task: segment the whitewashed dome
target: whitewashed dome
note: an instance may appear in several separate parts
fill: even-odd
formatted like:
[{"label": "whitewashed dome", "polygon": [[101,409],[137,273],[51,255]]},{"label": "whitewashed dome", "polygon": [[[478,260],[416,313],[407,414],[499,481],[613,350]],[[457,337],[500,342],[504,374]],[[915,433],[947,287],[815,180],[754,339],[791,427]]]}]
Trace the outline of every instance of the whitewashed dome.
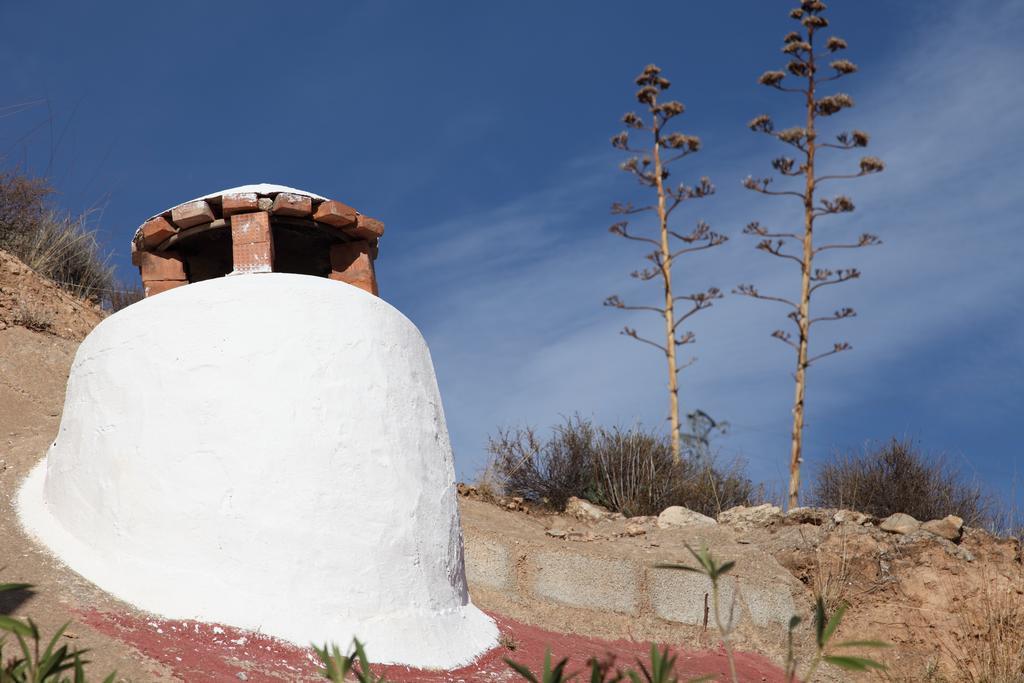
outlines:
[{"label": "whitewashed dome", "polygon": [[451,449],[428,346],[414,325],[388,303],[351,285],[311,276],[269,273],[206,280],[143,300],[105,319],[81,344],[71,370],[60,431],[47,456],[22,487],[19,504],[24,526],[76,571],[105,590],[138,607],[167,617],[215,622],[256,630],[302,644],[332,641],[344,646],[358,635],[375,661],[445,669],[468,663],[496,644],[497,626],[468,600]]}]

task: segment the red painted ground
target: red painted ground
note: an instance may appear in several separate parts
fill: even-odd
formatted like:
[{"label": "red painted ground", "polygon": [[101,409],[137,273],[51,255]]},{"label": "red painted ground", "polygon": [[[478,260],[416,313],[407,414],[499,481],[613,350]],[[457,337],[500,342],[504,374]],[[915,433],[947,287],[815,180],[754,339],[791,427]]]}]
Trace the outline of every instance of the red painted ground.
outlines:
[{"label": "red painted ground", "polygon": [[[79,612],[81,620],[100,631],[117,638],[172,669],[176,675],[189,683],[232,683],[242,680],[254,683],[270,683],[280,681],[318,681],[318,661],[314,651],[266,636],[225,626],[187,621],[174,621],[94,611]],[[623,666],[634,665],[637,658],[647,660],[650,644],[623,640],[609,641],[568,634],[554,633],[493,614],[506,641],[515,643],[514,652],[500,646],[470,666],[447,672],[417,670],[395,666],[377,666],[373,670],[394,682],[449,683],[480,681],[522,681],[502,660],[507,655],[539,672],[547,648],[551,648],[555,657],[570,657],[569,671],[580,671],[590,657],[606,658],[610,655]],[[720,681],[728,680],[726,657],[722,651],[688,651],[672,648],[678,654],[677,673],[682,680],[708,674],[718,674]],[[756,683],[782,683],[783,673],[760,655],[741,653],[735,658],[740,681]]]}]

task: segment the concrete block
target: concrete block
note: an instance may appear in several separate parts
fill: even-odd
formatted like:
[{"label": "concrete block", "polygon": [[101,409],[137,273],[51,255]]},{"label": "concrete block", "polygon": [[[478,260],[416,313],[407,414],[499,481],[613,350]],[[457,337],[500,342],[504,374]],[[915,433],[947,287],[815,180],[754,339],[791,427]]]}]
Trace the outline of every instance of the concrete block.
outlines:
[{"label": "concrete block", "polygon": [[561,552],[546,552],[535,557],[536,571],[534,591],[539,598],[556,601],[571,606],[630,614],[637,614],[639,607],[640,568],[636,563],[626,560],[593,557]]},{"label": "concrete block", "polygon": [[[705,575],[679,570],[651,568],[649,572],[651,601],[655,614],[662,619],[688,624],[699,625],[703,623],[705,599],[705,593],[708,597],[709,615],[709,624],[714,624],[714,605],[711,581]],[[733,615],[733,623],[739,623],[741,605],[736,602],[735,580],[731,577],[725,577],[719,581],[720,592],[719,602],[723,623],[728,622],[730,611]]]},{"label": "concrete block", "polygon": [[512,568],[509,551],[505,546],[498,542],[486,539],[473,537],[466,537],[465,542],[465,562],[467,579],[470,587],[481,586],[494,589],[505,590],[512,587]]},{"label": "concrete block", "polygon": [[789,619],[797,612],[789,587],[784,584],[768,584],[752,585],[741,578],[740,583],[741,600],[744,604],[752,622],[757,626],[767,626],[773,624],[788,624]]}]

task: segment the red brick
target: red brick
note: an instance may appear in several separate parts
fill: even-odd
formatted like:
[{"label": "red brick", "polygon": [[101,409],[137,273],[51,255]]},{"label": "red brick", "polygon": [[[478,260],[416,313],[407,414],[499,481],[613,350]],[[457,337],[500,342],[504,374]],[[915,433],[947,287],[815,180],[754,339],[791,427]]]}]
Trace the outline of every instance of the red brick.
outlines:
[{"label": "red brick", "polygon": [[139,255],[139,264],[143,280],[176,280],[183,281],[187,280],[184,263],[175,252],[157,252],[141,251]]},{"label": "red brick", "polygon": [[253,212],[233,215],[230,220],[232,236],[232,243],[237,244],[246,244],[272,242],[272,234],[269,215],[265,212]]},{"label": "red brick", "polygon": [[318,208],[314,216],[314,220],[338,228],[343,228],[356,225],[358,217],[358,212],[353,208],[340,202],[330,200],[322,203]]},{"label": "red brick", "polygon": [[222,212],[224,219],[239,213],[254,212],[258,210],[258,195],[255,193],[235,193],[222,195]]},{"label": "red brick", "polygon": [[359,240],[371,240],[376,239],[382,236],[384,232],[384,224],[381,222],[363,215],[359,215],[357,225],[343,229],[346,233]]},{"label": "red brick", "polygon": [[132,265],[136,266],[140,266],[141,260],[141,253],[135,240],[131,241],[131,261]]},{"label": "red brick", "polygon": [[204,200],[195,200],[186,203],[174,208],[171,213],[172,221],[180,228],[186,228],[214,221],[214,214],[209,204]]},{"label": "red brick", "polygon": [[233,242],[233,273],[251,273],[272,272],[274,256],[273,241],[267,242],[241,243]]},{"label": "red brick", "polygon": [[143,280],[144,296],[149,297],[167,291],[174,288],[188,284],[186,281],[178,280]]},{"label": "red brick", "polygon": [[141,234],[144,247],[151,248],[157,246],[176,233],[176,229],[165,219],[161,217],[156,217],[144,223],[141,229]]},{"label": "red brick", "polygon": [[372,247],[367,241],[340,243],[331,246],[330,255],[332,270],[329,279],[349,283],[375,295],[379,295],[373,264],[373,260],[370,255]]},{"label": "red brick", "polygon": [[275,198],[271,210],[271,212],[277,215],[288,216],[309,216],[312,212],[312,201],[310,197],[291,193],[279,193]]}]

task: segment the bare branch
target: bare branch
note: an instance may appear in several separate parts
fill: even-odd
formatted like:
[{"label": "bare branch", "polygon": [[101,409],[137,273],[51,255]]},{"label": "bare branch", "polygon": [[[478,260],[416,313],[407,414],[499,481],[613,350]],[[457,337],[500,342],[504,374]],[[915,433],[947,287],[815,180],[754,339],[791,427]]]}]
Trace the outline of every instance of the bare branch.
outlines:
[{"label": "bare branch", "polygon": [[747,296],[753,298],[783,303],[795,309],[800,309],[795,303],[785,298],[766,295],[760,293],[753,285],[747,284],[741,284],[734,289],[733,293]]},{"label": "bare branch", "polygon": [[624,221],[614,224],[609,228],[609,232],[631,240],[649,243],[656,246],[660,246],[659,242],[653,239],[629,234],[627,230],[628,223]]},{"label": "bare branch", "polygon": [[631,337],[641,342],[648,344],[657,348],[667,355],[668,353],[665,347],[655,342],[639,336],[634,328],[624,327],[621,334]]},{"label": "bare branch", "polygon": [[844,307],[836,311],[830,316],[824,316],[810,319],[808,324],[811,325],[820,322],[840,320],[856,316],[856,313],[854,309],[849,307]]},{"label": "bare branch", "polygon": [[766,229],[757,221],[753,221],[746,226],[743,230],[744,234],[754,235],[771,238],[782,238],[801,239],[801,236],[794,233],[776,232],[770,232]]},{"label": "bare branch", "polygon": [[765,239],[757,244],[756,249],[760,250],[781,258],[785,258],[794,261],[802,266],[803,260],[795,255],[783,253],[781,250],[785,243],[782,239],[777,240],[774,242],[769,239]]},{"label": "bare branch", "polygon": [[816,269],[809,279],[817,284],[810,286],[810,294],[822,287],[837,284],[860,277],[860,272],[856,269],[850,268],[834,271],[827,269]]},{"label": "bare branch", "polygon": [[614,202],[611,207],[611,213],[614,215],[630,215],[652,210],[656,207],[650,205],[639,207],[635,207],[631,202],[624,203]]},{"label": "bare branch", "polygon": [[848,342],[839,342],[834,344],[833,349],[827,352],[813,357],[807,360],[805,365],[808,366],[820,359],[845,351],[852,350],[853,347]]},{"label": "bare branch", "polygon": [[845,244],[831,244],[825,245],[815,248],[814,253],[816,254],[823,251],[834,249],[839,249],[858,248],[862,247],[879,245],[883,242],[876,236],[868,233],[865,233],[860,236],[857,243]]},{"label": "bare branch", "polygon": [[604,306],[625,310],[645,310],[659,313],[663,315],[665,312],[663,308],[653,307],[649,306],[627,305],[620,299],[618,295],[611,295],[603,303]]},{"label": "bare branch", "polygon": [[743,186],[747,189],[755,191],[765,195],[780,196],[788,195],[797,197],[803,199],[804,195],[802,193],[791,191],[770,191],[766,188],[772,182],[772,178],[755,178],[749,176],[743,180]]},{"label": "bare branch", "polygon": [[682,336],[673,339],[676,346],[680,346],[691,343],[695,342],[695,337],[694,333],[687,331]]},{"label": "bare branch", "polygon": [[701,310],[711,307],[715,299],[720,299],[724,296],[718,288],[711,287],[705,292],[699,292],[688,295],[682,295],[673,298],[673,301],[687,300],[693,302],[691,309],[679,316],[674,323],[672,328],[674,332],[682,322]]},{"label": "bare branch", "polygon": [[796,349],[799,347],[792,341],[790,333],[786,332],[782,330],[774,330],[770,336],[779,340]]}]

